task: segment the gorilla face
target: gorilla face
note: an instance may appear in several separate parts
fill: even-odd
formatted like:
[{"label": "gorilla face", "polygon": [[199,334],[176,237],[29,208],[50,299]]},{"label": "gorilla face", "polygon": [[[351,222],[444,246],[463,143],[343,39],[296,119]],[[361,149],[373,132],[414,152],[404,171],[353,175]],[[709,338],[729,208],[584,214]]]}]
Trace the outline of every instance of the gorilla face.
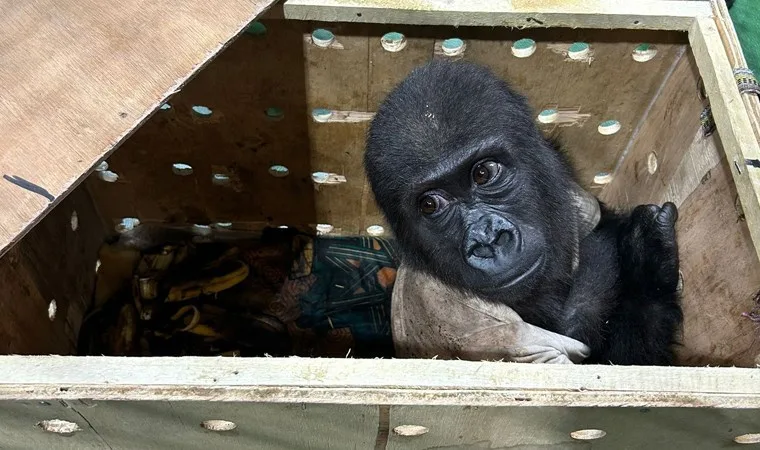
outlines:
[{"label": "gorilla face", "polygon": [[572,219],[573,191],[577,188],[562,157],[541,135],[534,123],[533,114],[524,99],[486,69],[471,64],[434,61],[415,70],[390,93],[375,115],[368,134],[365,167],[376,200],[394,231],[406,263],[427,271],[453,285],[487,296],[508,294],[512,298],[528,295],[536,285],[536,281],[566,277],[571,269],[573,253],[570,236],[578,224]]}]

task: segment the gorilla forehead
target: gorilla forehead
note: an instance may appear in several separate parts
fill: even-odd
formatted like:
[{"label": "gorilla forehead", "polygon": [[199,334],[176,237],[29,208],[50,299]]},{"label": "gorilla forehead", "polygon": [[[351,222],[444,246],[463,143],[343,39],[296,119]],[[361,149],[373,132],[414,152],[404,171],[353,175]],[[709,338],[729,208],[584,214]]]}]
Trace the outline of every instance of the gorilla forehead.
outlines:
[{"label": "gorilla forehead", "polygon": [[[379,163],[386,159],[397,161],[400,157],[407,163],[399,169],[413,171],[434,165],[439,161],[455,161],[462,156],[478,149],[485,143],[503,148],[518,148],[530,145],[540,138],[525,98],[512,90],[508,84],[483,67],[467,63],[436,60],[417,68],[390,93],[375,115],[368,137],[368,152],[383,148],[383,155],[369,155]],[[408,173],[396,173],[400,178],[414,174]],[[392,163],[398,169],[399,164]]]}]

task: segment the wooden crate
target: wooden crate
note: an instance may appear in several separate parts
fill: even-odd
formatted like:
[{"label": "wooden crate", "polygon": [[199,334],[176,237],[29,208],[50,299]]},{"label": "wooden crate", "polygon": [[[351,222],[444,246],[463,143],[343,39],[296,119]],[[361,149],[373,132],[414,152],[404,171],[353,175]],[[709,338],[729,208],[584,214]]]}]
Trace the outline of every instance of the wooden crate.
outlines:
[{"label": "wooden crate", "polygon": [[[468,0],[395,2],[379,0],[290,0],[271,9],[269,0],[116,2],[38,0],[0,4],[5,39],[0,40],[2,168],[0,234],[0,306],[5,315],[0,322],[0,421],[0,448],[255,448],[259,449],[566,448],[725,448],[737,442],[760,442],[760,375],[754,368],[760,349],[757,325],[740,314],[753,308],[760,289],[760,161],[758,97],[740,94],[732,71],[745,64],[722,1]],[[550,366],[495,362],[281,358],[123,358],[70,356],[94,288],[99,244],[124,218],[205,226],[224,222],[248,231],[279,223],[308,228],[329,223],[334,234],[363,235],[371,225],[384,225],[362,173],[361,158],[367,122],[383,97],[413,67],[440,54],[442,39],[461,38],[466,45],[462,58],[487,64],[525,92],[535,109],[560,108],[562,120],[544,129],[566,141],[586,187],[609,203],[622,206],[671,200],[678,206],[686,321],[679,367]],[[514,58],[510,49],[516,39],[534,38],[538,50],[528,58]],[[404,34],[406,45],[400,52],[385,51],[380,38],[390,30]],[[566,48],[577,40],[589,43],[593,58],[569,61]],[[631,52],[641,43],[654,44],[658,53],[648,62],[634,62]],[[621,130],[610,137],[597,133],[597,124],[611,118],[620,122]],[[326,49],[314,43],[312,31],[327,28],[335,39]],[[200,425],[210,420],[234,421],[234,431],[219,432]],[[700,118],[708,103],[718,132],[706,133]],[[340,175],[335,183],[314,183],[314,171]],[[319,107],[333,111],[330,122],[315,121],[311,112]],[[171,173],[175,162],[193,166],[191,177]],[[270,176],[271,165],[286,165],[288,177]],[[208,107],[212,115],[193,114],[192,106]]]}]

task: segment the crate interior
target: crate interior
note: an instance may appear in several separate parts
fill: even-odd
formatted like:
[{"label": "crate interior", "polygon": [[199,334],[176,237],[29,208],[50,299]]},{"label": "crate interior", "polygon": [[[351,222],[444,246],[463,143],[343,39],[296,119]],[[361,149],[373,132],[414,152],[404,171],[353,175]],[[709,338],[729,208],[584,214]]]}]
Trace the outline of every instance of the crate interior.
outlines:
[{"label": "crate interior", "polygon": [[[159,110],[96,170],[0,261],[1,302],[7,317],[0,322],[0,354],[76,354],[82,325],[96,302],[112,299],[134,260],[105,246],[139,222],[127,235],[143,230],[140,239],[160,240],[186,232],[202,240],[218,239],[255,244],[274,233],[280,249],[296,231],[314,238],[314,246],[332,239],[364,237],[350,242],[393,259],[392,239],[373,200],[362,171],[363,142],[370,117],[388,91],[414,67],[430,59],[444,57],[442,40],[459,37],[467,45],[459,58],[486,64],[525,94],[537,114],[552,108],[560,112],[557,122],[539,125],[547,135],[559,136],[569,151],[584,186],[609,204],[622,207],[673,200],[681,209],[678,225],[686,318],[680,354],[681,364],[753,366],[760,351],[757,326],[751,315],[760,286],[760,267],[742,215],[740,203],[717,134],[704,133],[699,117],[706,104],[700,90],[699,76],[685,33],[611,30],[458,28],[301,22],[271,17],[255,23]],[[284,354],[307,356],[390,356],[388,315],[394,263],[385,261],[372,274],[381,289],[363,300],[354,295],[342,304],[324,292],[305,303],[294,284],[266,283],[267,267],[252,270],[247,281],[216,296],[203,297],[206,304],[243,299],[263,324],[251,326],[254,341],[287,336],[289,344],[270,344]],[[510,52],[515,40],[532,38],[538,46],[533,55],[519,59]],[[400,52],[387,51],[380,38],[391,31],[403,34],[406,44]],[[591,52],[579,61],[567,57],[570,44],[588,42]],[[310,37],[317,28],[330,31],[335,39],[324,49]],[[631,53],[643,43],[657,50],[649,61],[635,61]],[[599,133],[598,126],[609,119],[620,122],[620,130],[610,136]],[[245,255],[252,266],[269,253],[258,246]],[[247,325],[229,317],[222,328],[237,330]],[[130,333],[128,325],[112,325],[110,333]],[[362,334],[362,351],[348,353]],[[114,354],[141,354],[127,351],[115,343]],[[284,306],[280,300],[286,290],[291,302]],[[323,108],[331,111],[330,119],[322,122]],[[153,348],[147,355],[160,356],[163,350]],[[260,353],[273,353],[262,343]]]}]

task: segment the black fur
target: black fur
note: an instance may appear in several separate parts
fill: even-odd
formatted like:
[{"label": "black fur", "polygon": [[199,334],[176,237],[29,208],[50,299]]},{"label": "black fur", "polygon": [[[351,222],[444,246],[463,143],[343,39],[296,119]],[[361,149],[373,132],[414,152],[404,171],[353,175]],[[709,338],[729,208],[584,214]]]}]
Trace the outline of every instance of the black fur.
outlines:
[{"label": "black fur", "polygon": [[[580,243],[580,267],[573,273],[572,262],[575,246],[571,233],[578,221],[571,194],[577,186],[573,171],[564,155],[541,135],[526,100],[488,70],[470,63],[435,61],[417,68],[389,94],[373,119],[368,135],[364,165],[375,197],[395,233],[404,263],[425,271],[456,288],[480,295],[487,300],[507,303],[528,322],[575,338],[592,347],[589,363],[664,365],[673,363],[673,348],[682,319],[677,283],[679,262],[675,230],[676,210],[674,204],[640,206],[631,212],[615,212],[602,205],[602,219],[594,231]],[[489,182],[476,184],[474,171],[483,174],[482,162],[488,162]],[[422,205],[437,205],[433,213]]]}]

